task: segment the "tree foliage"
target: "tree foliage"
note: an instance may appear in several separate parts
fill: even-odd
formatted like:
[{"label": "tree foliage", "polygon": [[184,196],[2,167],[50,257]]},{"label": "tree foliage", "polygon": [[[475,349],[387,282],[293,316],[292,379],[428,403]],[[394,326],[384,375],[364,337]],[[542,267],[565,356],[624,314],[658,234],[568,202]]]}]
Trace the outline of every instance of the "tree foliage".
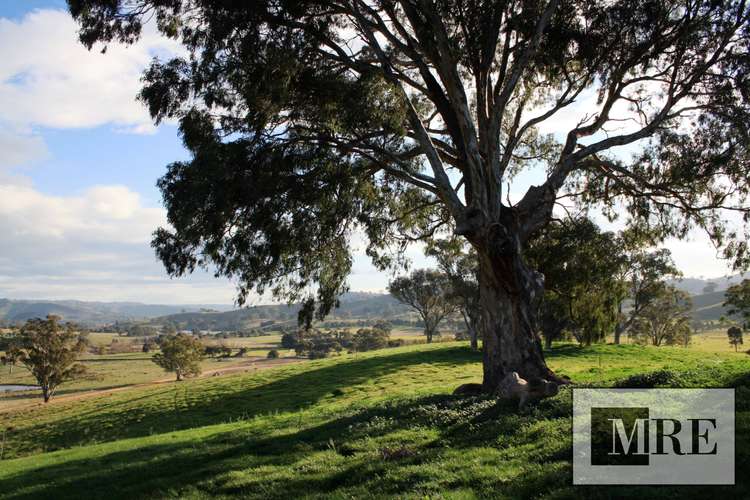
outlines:
[{"label": "tree foliage", "polygon": [[643,309],[633,325],[631,337],[640,343],[648,343],[654,346],[682,344],[686,345],[689,341],[691,333],[689,310],[691,310],[692,303],[688,294],[668,285],[662,285]]},{"label": "tree foliage", "polygon": [[465,324],[472,349],[478,349],[478,334],[481,311],[480,307],[479,272],[476,253],[460,239],[455,237],[447,239],[429,239],[425,253],[437,260],[439,270],[447,276],[450,282],[450,298],[456,302]]},{"label": "tree foliage", "polygon": [[186,334],[181,333],[173,336],[168,336],[161,339],[159,345],[161,352],[154,354],[152,361],[166,371],[175,373],[177,381],[181,381],[185,377],[196,376],[201,373],[201,368],[200,363],[204,354],[204,346],[198,339]]},{"label": "tree foliage", "polygon": [[740,284],[734,285],[728,288],[725,294],[725,299],[724,306],[728,308],[729,315],[735,315],[741,318],[743,322],[743,328],[746,330],[750,329],[750,280],[745,279]]},{"label": "tree foliage", "polygon": [[600,341],[613,330],[617,317],[617,307],[619,299],[623,294],[623,283],[618,278],[625,263],[620,241],[614,233],[601,231],[591,219],[581,216],[553,222],[533,240],[527,253],[529,259],[545,276],[545,293],[540,306],[539,318],[541,331],[548,343],[561,337],[565,329],[581,343],[587,345]]},{"label": "tree foliage", "polygon": [[42,390],[42,394],[45,404],[53,396],[60,385],[85,373],[85,367],[77,361],[79,356],[84,350],[87,344],[85,337],[81,335],[76,326],[70,323],[61,324],[59,317],[50,315],[45,319],[30,319],[20,329],[20,342],[16,351],[17,358],[28,368]]},{"label": "tree foliage", "polygon": [[457,305],[452,296],[451,281],[446,275],[437,271],[425,269],[417,269],[407,276],[398,277],[389,283],[388,290],[396,299],[414,309],[420,316],[424,324],[424,332],[428,343],[432,342],[434,336],[439,334],[438,327],[442,320],[457,310]]},{"label": "tree foliage", "polygon": [[[667,233],[682,234],[691,223],[706,226],[715,239],[730,243],[728,249],[738,264],[745,263],[745,242],[722,229],[717,213],[724,207],[746,210],[740,202],[747,194],[747,145],[750,96],[747,7],[746,2],[606,1],[384,1],[330,0],[236,2],[199,0],[68,0],[84,44],[136,41],[146,19],[154,18],[160,33],[179,40],[188,53],[166,61],[156,60],[146,73],[140,97],[156,120],[177,119],[192,160],[172,164],[160,184],[174,230],[160,229],[153,242],[171,274],[181,274],[206,263],[239,280],[241,298],[251,289],[272,286],[290,295],[316,281],[324,306],[332,306],[351,264],[346,242],[356,224],[365,224],[374,256],[391,242],[396,230],[431,220],[464,219],[464,206],[478,206],[490,217],[503,208],[503,179],[524,168],[548,168],[546,183],[530,189],[516,207],[522,240],[547,221],[557,192],[565,186],[582,189],[582,201],[602,201],[613,210],[623,201],[634,220],[660,225]],[[567,133],[561,143],[537,132],[541,123],[559,118],[585,91],[597,95],[596,110]],[[633,143],[642,144],[642,153],[627,162],[604,155],[610,148]],[[596,134],[618,124],[622,105],[633,107],[633,125],[602,137]],[[446,173],[452,170],[462,179],[465,201]]]}]

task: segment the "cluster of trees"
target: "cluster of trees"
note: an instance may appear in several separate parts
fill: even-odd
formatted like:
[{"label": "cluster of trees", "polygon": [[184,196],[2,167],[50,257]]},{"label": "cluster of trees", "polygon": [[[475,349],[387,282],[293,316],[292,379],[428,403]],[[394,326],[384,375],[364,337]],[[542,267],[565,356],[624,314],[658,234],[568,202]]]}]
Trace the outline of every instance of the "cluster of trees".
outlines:
[{"label": "cluster of trees", "polygon": [[[690,296],[666,283],[666,279],[680,276],[667,249],[646,250],[654,243],[651,238],[629,231],[618,233],[602,231],[590,218],[579,216],[551,222],[532,239],[526,253],[526,258],[544,277],[544,293],[535,303],[538,329],[549,348],[553,341],[571,336],[584,346],[601,341],[611,334],[616,344],[620,343],[622,335],[626,334],[636,342],[657,345],[688,343],[691,331],[689,312],[691,308]],[[438,325],[453,314],[460,313],[473,348],[477,349],[478,325],[483,307],[496,307],[496,303],[480,304],[479,265],[477,254],[456,238],[429,240],[426,253],[438,262],[438,270],[418,270],[390,282],[389,290],[392,295],[415,310],[422,319],[428,343],[439,333]]]},{"label": "cluster of trees", "polygon": [[204,354],[209,357],[213,358],[220,357],[228,357],[232,355],[232,350],[229,346],[220,345],[218,346],[205,346],[204,350]]},{"label": "cluster of trees", "polygon": [[301,329],[296,332],[289,332],[282,335],[281,346],[287,349],[294,349],[298,356],[307,356],[312,359],[322,358],[334,353],[339,353],[343,351],[354,352],[361,352],[389,347],[390,338],[390,325],[384,322],[370,328],[360,328],[354,333],[348,330],[335,330],[323,331],[313,328]]},{"label": "cluster of trees", "polygon": [[[78,358],[90,345],[87,331],[70,322],[63,323],[59,317],[50,315],[43,319],[30,319],[16,331],[0,338],[0,350],[5,352],[1,363],[10,366],[11,372],[14,365],[20,364],[27,368],[39,386],[45,403],[51,399],[61,384],[80,377],[86,374],[85,366],[78,362]],[[200,340],[191,335],[181,333],[174,335],[164,335],[145,341],[144,348],[145,353],[159,346],[160,352],[152,357],[153,362],[176,375],[178,381],[186,377],[200,374],[200,362],[206,350]]]},{"label": "cluster of trees", "polygon": [[625,333],[637,342],[657,345],[683,343],[691,330],[689,314],[691,307],[689,296],[670,285],[665,281],[680,275],[667,249],[650,249],[654,242],[653,235],[633,230],[616,233],[603,231],[589,218],[581,216],[554,221],[536,235],[530,246],[526,256],[544,276],[545,291],[538,307],[538,324],[548,346],[566,334],[572,335],[578,342],[586,345],[603,340],[607,335],[612,335],[617,345]]}]

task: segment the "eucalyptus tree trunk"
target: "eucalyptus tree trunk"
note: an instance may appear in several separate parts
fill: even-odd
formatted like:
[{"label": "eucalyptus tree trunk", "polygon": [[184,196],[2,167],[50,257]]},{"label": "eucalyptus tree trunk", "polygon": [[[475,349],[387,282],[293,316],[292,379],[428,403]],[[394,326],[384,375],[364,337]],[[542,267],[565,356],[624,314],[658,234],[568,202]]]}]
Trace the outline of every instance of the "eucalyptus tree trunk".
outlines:
[{"label": "eucalyptus tree trunk", "polygon": [[524,379],[543,378],[549,380],[560,381],[547,366],[544,358],[541,340],[536,330],[535,318],[538,305],[543,293],[543,276],[532,269],[522,260],[519,239],[498,224],[493,224],[475,245],[479,256],[479,277],[481,316],[479,327],[483,340],[484,391],[493,392],[502,379],[510,372],[516,372]]}]

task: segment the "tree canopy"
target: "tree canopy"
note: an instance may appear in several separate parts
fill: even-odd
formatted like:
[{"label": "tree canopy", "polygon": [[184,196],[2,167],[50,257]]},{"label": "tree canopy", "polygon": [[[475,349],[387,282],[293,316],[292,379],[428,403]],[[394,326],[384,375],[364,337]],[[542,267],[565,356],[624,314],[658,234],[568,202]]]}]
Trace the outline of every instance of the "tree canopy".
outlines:
[{"label": "tree canopy", "polygon": [[159,345],[161,352],[157,353],[152,357],[152,361],[166,371],[176,373],[176,381],[181,381],[184,377],[197,376],[202,372],[200,363],[204,354],[204,346],[199,340],[187,334],[180,333],[176,335],[165,337],[159,341]]},{"label": "tree canopy", "polygon": [[[541,294],[541,278],[526,266],[521,253],[533,234],[548,223],[560,200],[602,207],[609,217],[627,214],[627,222],[681,238],[694,226],[703,227],[739,268],[750,260],[743,228],[726,224],[726,213],[738,213],[749,223],[748,128],[750,121],[750,10],[745,0],[546,0],[256,0],[67,0],[84,45],[135,42],[150,19],[162,34],[178,40],[186,52],[168,60],[155,60],[145,74],[140,96],[156,122],[176,119],[191,159],[172,163],[160,183],[170,225],[157,231],[152,244],[171,275],[181,275],[203,265],[236,281],[240,303],[253,290],[307,303],[302,316],[323,315],[335,306],[353,264],[349,242],[357,230],[368,237],[367,252],[380,267],[396,264],[406,244],[451,226],[471,243],[479,256],[482,305],[500,304],[494,312],[483,307],[485,387],[496,385],[509,369],[529,377],[549,375],[534,332],[533,304]],[[555,135],[542,132],[583,101],[591,103],[580,119]],[[508,184],[522,171],[534,171],[539,180],[513,202]],[[626,145],[631,155],[613,153]]]},{"label": "tree canopy", "polygon": [[434,336],[439,334],[438,327],[442,320],[459,309],[459,305],[454,298],[450,278],[444,274],[433,270],[423,269],[417,269],[407,276],[398,277],[389,283],[388,290],[396,299],[414,309],[420,316],[424,324],[424,331],[428,343],[432,342]]},{"label": "tree canopy", "polygon": [[621,242],[615,233],[602,231],[592,220],[584,216],[578,216],[551,223],[533,240],[527,252],[527,257],[545,277],[545,293],[540,305],[541,311],[539,315],[540,327],[548,343],[561,337],[563,329],[571,332],[580,343],[589,345],[602,339],[613,330],[617,319],[617,305],[624,293],[625,285],[620,278],[626,259]]},{"label": "tree canopy", "polygon": [[76,361],[86,346],[86,338],[81,335],[76,326],[70,323],[61,324],[59,317],[51,315],[44,319],[30,319],[20,328],[20,341],[16,355],[32,374],[42,390],[42,394],[45,404],[53,396],[60,384],[77,377],[85,372],[85,367]]},{"label": "tree canopy", "polygon": [[[315,281],[321,285],[321,297],[340,291],[351,264],[346,243],[356,224],[366,225],[373,253],[385,247],[394,230],[384,222],[397,218],[443,217],[465,218],[464,208],[482,200],[493,199],[486,211],[505,209],[503,180],[522,168],[541,166],[549,171],[543,185],[531,188],[515,207],[524,240],[543,222],[566,182],[584,189],[583,199],[608,203],[624,202],[635,219],[661,224],[673,234],[685,231],[687,221],[708,226],[716,238],[730,237],[710,214],[723,207],[747,211],[739,202],[747,193],[747,154],[750,92],[747,9],[745,1],[491,1],[256,1],[251,4],[209,0],[69,0],[72,14],[81,23],[80,40],[91,48],[98,42],[135,42],[148,18],[154,18],[161,33],[181,41],[188,55],[153,63],[145,75],[141,96],[155,120],[177,119],[193,160],[174,163],[160,183],[173,229],[161,230],[153,241],[169,270],[177,275],[207,262],[240,279],[242,297],[253,287],[273,284],[286,275],[288,291]],[[586,93],[597,95],[597,105],[586,120],[565,133],[562,143],[538,133],[538,124],[554,119]],[[652,137],[632,162],[603,156],[606,150]],[[631,132],[600,134],[623,118],[618,105],[635,109]],[[742,240],[730,247],[738,263],[745,261]]]}]

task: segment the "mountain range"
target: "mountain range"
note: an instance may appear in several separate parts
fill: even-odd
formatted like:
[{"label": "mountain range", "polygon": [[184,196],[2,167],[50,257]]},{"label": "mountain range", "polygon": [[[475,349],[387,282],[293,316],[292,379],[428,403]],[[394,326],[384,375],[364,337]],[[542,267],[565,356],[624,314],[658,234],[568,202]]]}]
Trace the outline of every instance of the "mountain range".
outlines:
[{"label": "mountain range", "polygon": [[[290,320],[296,318],[300,305],[261,305],[238,309],[228,304],[176,305],[147,304],[132,302],[90,302],[70,300],[20,300],[0,299],[0,323],[13,324],[50,314],[61,316],[65,320],[91,326],[100,326],[119,322],[142,321],[205,325],[205,328],[216,329],[217,324],[229,329],[238,329],[250,319]],[[728,277],[712,279],[694,278],[684,278],[670,281],[674,286],[691,294],[694,306],[693,317],[703,320],[718,319],[727,313],[722,306],[725,288],[742,280],[741,274]],[[340,307],[332,313],[334,317],[387,318],[404,313],[408,309],[387,294],[351,292],[342,296]]]}]

